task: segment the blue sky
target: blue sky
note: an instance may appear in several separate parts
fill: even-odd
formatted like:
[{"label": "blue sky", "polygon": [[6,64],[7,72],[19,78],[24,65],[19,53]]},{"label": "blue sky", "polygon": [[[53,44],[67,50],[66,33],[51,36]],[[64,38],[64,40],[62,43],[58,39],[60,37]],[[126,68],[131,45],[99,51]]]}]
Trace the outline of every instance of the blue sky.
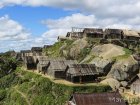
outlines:
[{"label": "blue sky", "polygon": [[23,49],[29,49],[34,46],[42,46],[45,44],[52,44],[57,41],[57,39],[58,35],[62,35],[65,36],[68,31],[71,31],[71,27],[92,27],[109,28],[113,28],[134,29],[139,30],[140,28],[140,1],[138,0],[83,0],[49,0],[1,0],[0,3],[0,52],[2,52],[10,50],[14,50],[19,51]]}]

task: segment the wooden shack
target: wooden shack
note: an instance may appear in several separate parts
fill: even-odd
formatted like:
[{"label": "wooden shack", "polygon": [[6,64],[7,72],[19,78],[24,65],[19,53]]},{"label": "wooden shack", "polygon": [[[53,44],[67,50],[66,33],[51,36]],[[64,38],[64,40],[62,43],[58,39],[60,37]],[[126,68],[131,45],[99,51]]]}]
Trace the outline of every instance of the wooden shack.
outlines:
[{"label": "wooden shack", "polygon": [[120,40],[123,39],[123,31],[120,29],[105,29],[104,34],[104,38],[107,39],[116,39]]},{"label": "wooden shack", "polygon": [[42,54],[42,47],[32,47],[31,50],[33,54],[33,56],[41,56]]},{"label": "wooden shack", "polygon": [[21,52],[20,52],[22,60],[24,60],[26,56],[33,56],[33,52],[32,54],[31,50],[21,50]]},{"label": "wooden shack", "polygon": [[66,74],[65,70],[66,70],[68,64],[74,64],[78,62],[71,60],[65,60],[61,59],[63,60],[59,59],[60,60],[56,59],[57,60],[53,59],[55,60],[50,60],[49,62],[49,66],[46,72],[49,76],[51,76],[55,78],[61,78],[65,79],[66,78]]},{"label": "wooden shack", "polygon": [[91,28],[85,28],[83,31],[84,37],[97,38],[103,38],[103,29]]},{"label": "wooden shack", "polygon": [[33,56],[25,56],[24,63],[25,68],[28,70],[35,70],[36,69],[36,65],[34,61]]},{"label": "wooden shack", "polygon": [[66,38],[73,39],[78,39],[83,38],[83,32],[68,32],[66,36]]},{"label": "wooden shack", "polygon": [[125,101],[124,101],[122,97],[119,93],[120,92],[109,92],[107,93],[74,93],[70,98],[68,102],[68,105],[127,105]]},{"label": "wooden shack", "polygon": [[131,30],[123,30],[123,34],[124,40],[137,41],[139,41],[140,40],[140,36],[139,36],[138,32]]},{"label": "wooden shack", "polygon": [[131,93],[136,94],[140,94],[140,74],[138,74],[133,78],[132,79],[129,83],[131,91]]},{"label": "wooden shack", "polygon": [[49,60],[51,60],[46,56],[36,56],[35,59],[36,65],[37,63],[37,68],[38,72],[43,72],[41,73],[45,74],[45,72],[47,69],[49,65],[47,64],[49,64]]},{"label": "wooden shack", "polygon": [[66,73],[66,79],[69,81],[76,83],[92,82],[96,82],[96,80],[100,73],[100,71],[98,71],[98,70],[94,64],[70,64],[67,66]]}]

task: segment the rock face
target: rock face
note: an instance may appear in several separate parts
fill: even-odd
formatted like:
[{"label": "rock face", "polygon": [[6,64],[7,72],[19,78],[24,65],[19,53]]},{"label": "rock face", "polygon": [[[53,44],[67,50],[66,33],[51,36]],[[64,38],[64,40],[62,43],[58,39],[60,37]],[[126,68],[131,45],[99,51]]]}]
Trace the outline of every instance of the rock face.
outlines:
[{"label": "rock face", "polygon": [[88,46],[88,41],[87,43],[86,39],[83,38],[83,39],[76,40],[72,45],[72,48],[70,50],[69,55],[73,58],[77,57],[81,50],[87,46]]},{"label": "rock face", "polygon": [[104,70],[102,71],[105,76],[109,71],[111,69],[112,65],[112,64],[115,62],[110,59],[104,59],[97,57],[91,61],[90,64],[94,64],[98,67],[102,69],[100,70]]},{"label": "rock face", "polygon": [[107,77],[110,78],[111,77],[120,81],[128,80],[138,73],[139,71],[139,66],[137,61],[135,60],[134,59],[131,55],[129,58],[117,61],[112,67],[110,72],[108,73]]},{"label": "rock face", "polygon": [[116,57],[120,55],[124,55],[125,53],[125,51],[123,51],[123,47],[117,46],[118,45],[108,44],[103,44],[105,45],[100,45],[93,47],[93,48],[91,52],[93,52],[95,56],[101,57],[101,58],[105,59],[109,59],[113,57]]},{"label": "rock face", "polygon": [[119,89],[120,85],[120,82],[113,78],[110,78],[106,79],[100,82],[103,84],[108,85],[114,90],[117,89]]}]

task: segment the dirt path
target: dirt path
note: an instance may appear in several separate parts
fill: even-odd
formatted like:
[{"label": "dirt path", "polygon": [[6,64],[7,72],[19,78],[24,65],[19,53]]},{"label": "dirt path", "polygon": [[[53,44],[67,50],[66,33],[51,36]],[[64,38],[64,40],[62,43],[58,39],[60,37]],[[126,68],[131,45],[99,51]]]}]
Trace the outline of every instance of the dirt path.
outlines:
[{"label": "dirt path", "polygon": [[14,87],[14,88],[16,91],[18,93],[24,98],[28,105],[31,105],[28,99],[27,100],[27,96],[22,92],[17,89],[17,87]]}]

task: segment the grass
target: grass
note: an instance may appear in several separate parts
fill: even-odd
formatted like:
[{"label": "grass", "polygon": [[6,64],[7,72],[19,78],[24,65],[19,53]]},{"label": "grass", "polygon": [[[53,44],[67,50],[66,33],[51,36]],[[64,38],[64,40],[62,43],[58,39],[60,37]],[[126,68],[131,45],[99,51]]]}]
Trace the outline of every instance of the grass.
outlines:
[{"label": "grass", "polygon": [[50,57],[56,58],[57,57],[61,57],[62,55],[61,50],[60,52],[60,48],[64,45],[66,45],[66,48],[64,49],[69,49],[70,45],[74,42],[71,40],[64,40],[66,41],[61,41],[57,42],[52,46],[46,49],[44,49],[45,54]]},{"label": "grass", "polygon": [[126,48],[123,48],[123,51],[126,53],[124,55],[120,55],[116,57],[111,58],[114,60],[116,60],[126,59],[131,56],[129,55],[132,55],[132,51]]},{"label": "grass", "polygon": [[[84,84],[82,86],[78,85],[76,86],[72,86],[60,83],[56,83],[47,78],[40,75],[36,74],[32,72],[28,72],[20,68],[16,68],[18,69],[13,73],[15,74],[10,74],[2,79],[3,82],[0,90],[0,99],[1,99],[0,103],[6,103],[2,105],[27,105],[27,100],[28,98],[28,103],[30,102],[31,105],[62,105],[66,103],[66,102],[70,97],[72,93],[76,92],[80,93],[87,92],[89,93],[94,92],[104,92],[111,91],[111,89],[110,87],[106,85],[96,84],[92,85]],[[17,91],[14,90],[17,89]],[[10,79],[11,78],[13,79]],[[17,88],[14,88],[15,87]]]}]

